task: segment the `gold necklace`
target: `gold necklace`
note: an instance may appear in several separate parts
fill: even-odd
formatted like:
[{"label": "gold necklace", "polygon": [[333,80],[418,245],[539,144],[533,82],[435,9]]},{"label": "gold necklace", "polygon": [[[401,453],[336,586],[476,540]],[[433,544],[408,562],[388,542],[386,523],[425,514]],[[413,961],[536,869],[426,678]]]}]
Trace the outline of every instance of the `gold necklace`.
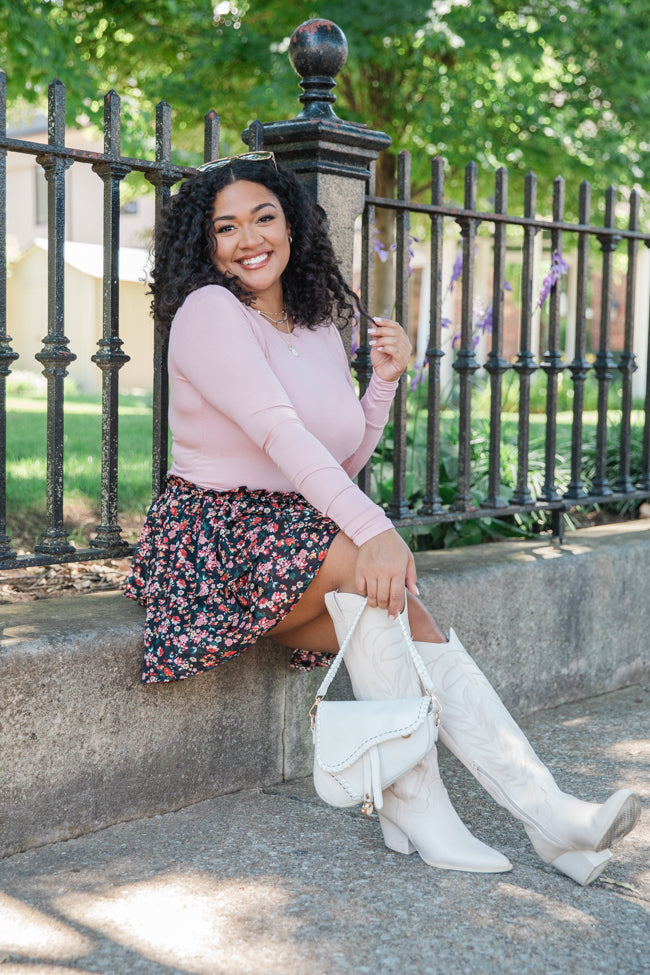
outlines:
[{"label": "gold necklace", "polygon": [[288,316],[285,304],[281,317],[276,319],[260,309],[255,309],[259,314],[272,324],[275,329],[281,334],[282,340],[294,357],[299,357],[299,353],[291,339],[287,341],[287,337],[291,336],[293,330],[290,327],[287,333],[280,327],[288,322]]},{"label": "gold necklace", "polygon": [[255,309],[258,313],[268,321],[275,326],[278,326],[286,323],[288,320],[287,310],[285,305],[282,311],[281,315],[279,319],[274,318],[269,314],[260,309]]},{"label": "gold necklace", "polygon": [[292,341],[291,337],[293,330],[286,332],[282,329],[276,327],[276,331],[278,331],[284,343],[287,347],[294,357],[299,357],[299,353],[297,349],[294,345]]}]

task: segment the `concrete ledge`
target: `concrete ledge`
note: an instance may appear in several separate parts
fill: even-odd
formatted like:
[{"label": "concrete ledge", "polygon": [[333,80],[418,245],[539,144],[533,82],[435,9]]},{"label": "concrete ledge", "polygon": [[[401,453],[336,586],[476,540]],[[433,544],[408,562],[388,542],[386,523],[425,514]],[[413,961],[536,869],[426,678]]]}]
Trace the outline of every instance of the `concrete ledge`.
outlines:
[{"label": "concrete ledge", "polygon": [[[171,810],[209,797],[308,774],[311,763],[311,745],[306,714],[323,672],[300,674],[288,670],[289,652],[263,640],[241,657],[205,675],[177,683],[142,686],[139,681],[144,611],[118,594],[99,594],[0,606],[0,855],[6,855],[122,821]],[[649,675],[648,610],[650,603],[650,524],[640,523],[579,532],[560,549],[548,543],[515,542],[419,556],[419,585],[425,602],[445,627],[452,625],[513,710],[529,711],[622,687]]]},{"label": "concrete ledge", "polygon": [[452,626],[496,687],[510,709],[521,714],[625,687],[650,673],[650,521],[644,520],[572,532],[561,547],[546,541],[506,542],[424,554],[418,558],[419,586],[424,602],[445,629]]},{"label": "concrete ledge", "polygon": [[308,755],[306,710],[293,708],[288,694],[306,702],[309,688],[316,688],[316,675],[295,675],[287,666],[289,652],[263,640],[237,660],[236,666],[223,666],[197,678],[161,685],[142,685],[139,680],[144,611],[118,594],[100,594],[2,607],[3,629],[0,651],[0,854],[8,853],[97,829],[107,824],[182,807],[197,800],[259,784],[278,783],[286,774],[302,774]]}]

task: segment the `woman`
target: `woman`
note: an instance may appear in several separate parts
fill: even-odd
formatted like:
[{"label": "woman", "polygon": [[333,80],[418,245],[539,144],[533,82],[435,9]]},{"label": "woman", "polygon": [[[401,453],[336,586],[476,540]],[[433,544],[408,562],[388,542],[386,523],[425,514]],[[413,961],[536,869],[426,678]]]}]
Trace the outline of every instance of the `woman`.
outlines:
[{"label": "woman", "polygon": [[[622,789],[602,805],[582,802],[561,792],[453,632],[447,641],[418,598],[413,556],[384,513],[351,480],[369,458],[385,425],[397,382],[408,363],[411,344],[397,322],[375,318],[371,332],[372,379],[360,404],[356,399],[341,338],[331,319],[351,320],[354,297],[340,275],[323,217],[293,173],[276,166],[272,153],[248,153],[207,164],[173,196],[157,235],[152,289],[154,313],[169,338],[170,423],[173,439],[171,472],[165,491],[153,505],[139,541],[126,593],[147,605],[144,682],[184,679],[237,655],[264,634],[294,649],[293,665],[310,668],[335,653],[365,596],[367,605],[345,659],[357,698],[419,695],[396,619],[401,612],[431,673],[442,704],[440,737],[498,801],[520,819],[541,858],[584,885],[596,878],[612,855],[606,848],[630,830],[639,816],[639,799]],[[427,863],[447,869],[498,873],[512,868],[507,859],[472,836],[455,813],[439,776],[435,751],[385,793],[380,819],[387,846],[406,854],[416,849]]]}]

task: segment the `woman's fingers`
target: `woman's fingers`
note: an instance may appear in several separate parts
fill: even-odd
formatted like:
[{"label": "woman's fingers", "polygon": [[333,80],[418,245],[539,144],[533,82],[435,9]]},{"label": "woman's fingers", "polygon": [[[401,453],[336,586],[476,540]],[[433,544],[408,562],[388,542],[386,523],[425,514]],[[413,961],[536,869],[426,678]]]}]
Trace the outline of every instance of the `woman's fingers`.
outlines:
[{"label": "woman's fingers", "polygon": [[402,350],[406,350],[410,353],[411,342],[405,332],[398,323],[391,321],[379,319],[375,319],[375,325],[368,330],[370,337],[370,345],[376,347],[380,350],[388,346]]},{"label": "woman's fingers", "polygon": [[359,548],[357,557],[356,580],[358,591],[367,596],[368,606],[386,609],[389,615],[395,617],[403,608],[405,600],[405,585],[406,579],[415,586],[415,569],[412,555],[407,545],[393,528],[371,539]]},{"label": "woman's fingers", "polygon": [[389,616],[394,618],[402,610],[405,600],[404,584],[399,577],[367,581],[365,594],[367,598],[368,607],[385,609]]},{"label": "woman's fingers", "polygon": [[389,619],[395,619],[404,608],[405,604],[405,590],[403,581],[393,580],[391,587],[390,596],[386,608]]},{"label": "woman's fingers", "polygon": [[390,578],[382,578],[378,580],[376,601],[377,607],[384,609],[388,609],[390,603],[390,599],[392,586],[394,580]]},{"label": "woman's fingers", "polygon": [[410,558],[406,573],[405,581],[406,589],[415,595],[419,597],[419,590],[417,584],[417,572],[414,558],[411,552],[409,552]]},{"label": "woman's fingers", "polygon": [[377,318],[374,322],[374,326],[369,329],[371,352],[371,359],[374,370],[380,378],[391,381],[398,378],[406,369],[411,353],[411,344],[409,338],[399,324],[389,319]]}]

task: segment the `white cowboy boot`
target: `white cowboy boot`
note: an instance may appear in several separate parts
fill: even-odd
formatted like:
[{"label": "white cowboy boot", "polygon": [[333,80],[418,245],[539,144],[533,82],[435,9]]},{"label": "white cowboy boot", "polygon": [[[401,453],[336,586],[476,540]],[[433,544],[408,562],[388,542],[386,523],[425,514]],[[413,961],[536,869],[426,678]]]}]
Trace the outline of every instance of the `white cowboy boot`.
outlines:
[{"label": "white cowboy boot", "polygon": [[450,630],[449,641],[443,644],[416,642],[416,646],[427,667],[441,703],[439,738],[466,766],[494,799],[522,822],[535,850],[542,859],[584,886],[597,878],[611,857],[608,847],[632,829],[640,814],[640,801],[629,789],[618,790],[603,804],[585,802],[561,791],[488,681],[463,646],[454,631]]},{"label": "white cowboy boot", "polygon": [[[428,756],[383,793],[384,807],[378,814],[386,845],[397,852],[411,853],[417,850],[424,861],[439,868],[473,872],[504,872],[512,869],[511,863],[502,855],[472,836],[454,810],[438,771],[435,747]],[[390,623],[384,610],[365,608],[344,657],[356,699],[364,700],[420,696],[422,692],[401,628],[396,622]],[[365,600],[354,594],[332,592],[326,595],[326,604],[341,644]]]}]

